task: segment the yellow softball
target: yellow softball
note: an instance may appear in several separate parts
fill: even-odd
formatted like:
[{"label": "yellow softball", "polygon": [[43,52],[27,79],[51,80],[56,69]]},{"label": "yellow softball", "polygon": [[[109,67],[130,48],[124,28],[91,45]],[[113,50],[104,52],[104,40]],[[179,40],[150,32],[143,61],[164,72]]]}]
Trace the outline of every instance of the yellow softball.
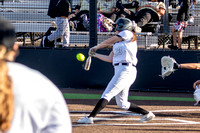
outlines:
[{"label": "yellow softball", "polygon": [[77,60],[80,61],[84,61],[85,59],[85,58],[84,54],[80,53],[79,52],[76,56]]}]

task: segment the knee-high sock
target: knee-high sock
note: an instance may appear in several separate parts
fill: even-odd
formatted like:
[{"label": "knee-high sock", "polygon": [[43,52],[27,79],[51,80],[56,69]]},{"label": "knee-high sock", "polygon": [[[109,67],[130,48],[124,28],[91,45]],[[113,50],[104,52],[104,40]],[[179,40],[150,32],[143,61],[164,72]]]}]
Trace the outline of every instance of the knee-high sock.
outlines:
[{"label": "knee-high sock", "polygon": [[108,100],[107,100],[103,98],[99,100],[94,109],[89,116],[90,117],[94,117],[108,104]]},{"label": "knee-high sock", "polygon": [[130,108],[128,110],[133,112],[137,112],[136,113],[144,115],[150,113],[148,111],[142,108],[141,108],[135,104],[131,103]]}]

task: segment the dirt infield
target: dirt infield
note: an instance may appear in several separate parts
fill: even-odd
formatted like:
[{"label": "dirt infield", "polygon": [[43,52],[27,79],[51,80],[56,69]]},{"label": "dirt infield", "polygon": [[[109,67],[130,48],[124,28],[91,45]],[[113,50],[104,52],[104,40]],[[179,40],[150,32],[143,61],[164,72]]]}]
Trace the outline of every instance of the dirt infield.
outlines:
[{"label": "dirt infield", "polygon": [[[138,92],[130,91],[130,96],[136,97],[136,100],[128,100],[146,109],[153,112],[157,116],[152,121],[145,123],[140,123],[136,121],[140,119],[141,115],[125,111],[118,108],[115,103],[114,99],[110,102],[106,108],[101,111],[94,120],[94,124],[77,124],[76,121],[82,117],[88,115],[95,105],[98,100],[98,97],[102,94],[103,90],[81,89],[64,89],[60,91],[62,91],[67,101],[73,126],[73,133],[134,133],[162,133],[169,132],[167,133],[175,132],[173,133],[179,132],[186,133],[184,132],[195,133],[200,132],[200,106],[193,106],[194,102],[192,93],[170,93],[148,92]],[[97,98],[93,97],[89,97],[93,95],[97,96]],[[86,94],[86,97],[83,97],[82,94]]]}]

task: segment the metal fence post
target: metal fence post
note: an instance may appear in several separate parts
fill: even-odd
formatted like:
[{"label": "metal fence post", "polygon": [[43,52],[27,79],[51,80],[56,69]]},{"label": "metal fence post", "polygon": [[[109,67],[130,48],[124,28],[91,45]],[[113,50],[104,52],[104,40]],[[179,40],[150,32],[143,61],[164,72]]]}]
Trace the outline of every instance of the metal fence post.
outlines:
[{"label": "metal fence post", "polygon": [[90,6],[89,10],[90,8],[89,12],[90,18],[90,23],[89,21],[90,27],[89,32],[90,34],[89,47],[93,47],[93,46],[97,45],[97,0],[90,0],[90,3],[89,8]]},{"label": "metal fence post", "polygon": [[169,33],[169,20],[168,22],[169,18],[168,20],[169,10],[168,11],[169,4],[169,0],[164,0],[165,5],[166,7],[166,11],[163,17],[163,21],[164,27],[163,32],[165,33]]}]

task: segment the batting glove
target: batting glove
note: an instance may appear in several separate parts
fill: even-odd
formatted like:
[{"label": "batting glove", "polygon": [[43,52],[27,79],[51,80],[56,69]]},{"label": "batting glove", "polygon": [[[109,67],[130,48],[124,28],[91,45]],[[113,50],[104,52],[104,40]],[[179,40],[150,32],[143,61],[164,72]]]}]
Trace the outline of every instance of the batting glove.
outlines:
[{"label": "batting glove", "polygon": [[93,47],[89,49],[89,53],[87,53],[91,56],[95,56],[96,49],[94,48],[96,47]]}]

